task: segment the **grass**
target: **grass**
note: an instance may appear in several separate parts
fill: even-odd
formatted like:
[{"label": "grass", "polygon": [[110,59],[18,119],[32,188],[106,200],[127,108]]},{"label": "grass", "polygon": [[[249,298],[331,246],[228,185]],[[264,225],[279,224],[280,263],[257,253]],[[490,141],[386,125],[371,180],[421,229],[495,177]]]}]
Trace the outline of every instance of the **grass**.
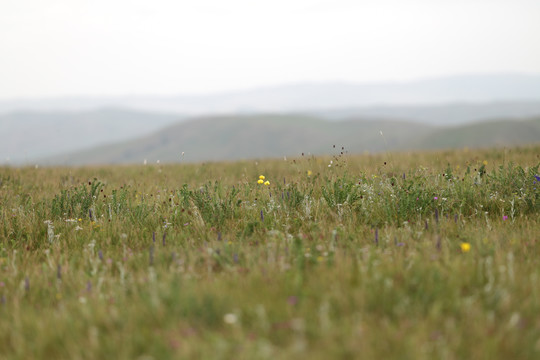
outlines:
[{"label": "grass", "polygon": [[[343,155],[338,145],[335,157],[302,157],[291,160],[266,160],[225,163],[69,168],[0,168],[0,357],[11,359],[42,358],[92,359],[97,358],[187,358],[284,359],[304,356],[316,359],[340,358],[459,359],[534,359],[540,357],[540,262],[538,258],[540,226],[539,146],[500,150],[448,151],[355,156]],[[256,184],[261,173],[271,185]]]}]

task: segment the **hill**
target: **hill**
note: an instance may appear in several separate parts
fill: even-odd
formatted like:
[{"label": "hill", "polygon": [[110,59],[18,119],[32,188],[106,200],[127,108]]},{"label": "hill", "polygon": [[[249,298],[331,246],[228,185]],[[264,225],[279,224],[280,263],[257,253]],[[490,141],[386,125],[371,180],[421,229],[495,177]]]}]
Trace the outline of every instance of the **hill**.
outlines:
[{"label": "hill", "polygon": [[313,112],[311,114],[331,120],[338,120],[360,118],[378,118],[398,120],[403,120],[432,125],[459,125],[473,122],[490,121],[497,118],[512,119],[540,116],[540,101],[498,101],[496,102],[470,103],[456,103],[429,105],[405,105],[383,106],[371,106],[365,107],[333,109]]},{"label": "hill", "polygon": [[[18,164],[23,163],[34,163],[38,158],[73,152],[104,144],[121,142],[154,133],[169,125],[189,119],[181,115],[145,112],[122,109],[105,108],[100,110],[84,111],[19,112],[0,115],[0,163],[6,162]],[[394,122],[419,123],[430,125],[449,125],[464,124],[473,121],[484,121],[495,118],[518,119],[523,117],[540,116],[540,101],[521,102],[511,102],[479,103],[463,103],[432,105],[387,106],[337,109],[314,111],[305,113],[313,117],[332,121],[378,119],[390,120]],[[290,120],[303,118],[303,114],[297,113]],[[208,117],[191,117],[194,122]]]},{"label": "hill", "polygon": [[171,123],[178,122],[182,117],[175,114],[157,114],[117,109],[102,109],[92,111],[76,112],[60,111],[44,112],[18,112],[0,115],[0,163],[7,161],[17,163],[34,160],[35,158],[73,151],[112,142],[116,142],[126,140],[156,131]]},{"label": "hill", "polygon": [[471,147],[475,148],[500,146],[507,146],[540,143],[540,116],[526,120],[518,121],[494,120],[489,122],[472,124],[435,130],[426,136],[416,142],[417,148],[426,149],[459,148],[462,147]]},{"label": "hill", "polygon": [[243,116],[208,117],[177,124],[149,136],[130,141],[98,147],[58,157],[49,158],[44,161],[50,164],[64,164],[139,163],[145,159],[152,162],[213,161],[271,157],[296,156],[303,154],[322,154],[339,153],[343,146],[349,153],[375,152],[389,150],[423,149],[455,147],[511,146],[538,142],[540,138],[540,117],[526,120],[485,122],[471,125],[442,128],[407,122],[376,119],[370,120],[352,120],[337,122],[326,121],[315,117],[295,115],[254,115]]}]

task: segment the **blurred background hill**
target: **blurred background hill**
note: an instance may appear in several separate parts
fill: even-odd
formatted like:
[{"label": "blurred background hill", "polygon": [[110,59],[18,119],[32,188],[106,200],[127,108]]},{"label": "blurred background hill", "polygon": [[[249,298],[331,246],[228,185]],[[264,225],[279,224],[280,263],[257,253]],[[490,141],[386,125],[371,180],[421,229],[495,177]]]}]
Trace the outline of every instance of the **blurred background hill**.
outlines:
[{"label": "blurred background hill", "polygon": [[[352,152],[415,149],[427,149],[464,146],[475,147],[520,145],[539,141],[540,95],[540,76],[489,76],[455,77],[409,83],[356,85],[346,84],[318,84],[258,89],[248,92],[186,98],[150,98],[69,99],[29,100],[0,104],[0,128],[0,153],[3,161],[18,164],[66,164],[129,163],[147,161],[200,161],[289,156],[305,153],[326,154],[335,143]],[[386,144],[380,136],[380,130],[385,134]]]},{"label": "blurred background hill", "polygon": [[352,153],[406,150],[506,146],[524,145],[537,143],[540,136],[540,116],[528,119],[487,121],[478,123],[448,127],[435,126],[404,121],[379,119],[367,120],[360,119],[331,122],[320,118],[298,115],[247,115],[202,118],[174,125],[148,136],[104,146],[100,146],[60,156],[42,159],[43,163],[70,165],[116,163],[168,162],[223,161],[231,160],[289,156],[338,154],[342,151]]}]

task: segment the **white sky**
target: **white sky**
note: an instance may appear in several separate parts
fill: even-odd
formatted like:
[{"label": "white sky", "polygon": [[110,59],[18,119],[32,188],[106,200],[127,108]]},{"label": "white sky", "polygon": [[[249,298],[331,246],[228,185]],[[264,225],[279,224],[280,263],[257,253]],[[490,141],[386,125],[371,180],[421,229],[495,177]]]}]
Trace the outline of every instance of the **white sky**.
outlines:
[{"label": "white sky", "polygon": [[368,82],[406,80],[456,74],[502,72],[540,73],[540,1],[533,0],[188,0],[0,0],[0,99],[78,95],[183,94],[204,93],[287,83],[326,81]]}]

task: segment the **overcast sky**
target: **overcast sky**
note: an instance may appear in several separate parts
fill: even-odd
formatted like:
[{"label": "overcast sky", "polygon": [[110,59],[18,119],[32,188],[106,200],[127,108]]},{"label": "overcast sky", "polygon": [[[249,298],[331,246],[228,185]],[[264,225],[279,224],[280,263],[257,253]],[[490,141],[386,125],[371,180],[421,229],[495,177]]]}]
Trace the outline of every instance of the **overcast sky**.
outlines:
[{"label": "overcast sky", "polygon": [[249,0],[11,0],[0,0],[0,99],[73,95],[196,94],[298,82],[338,81],[359,82],[397,81],[467,73],[491,73],[495,72],[540,73],[540,1],[533,0]]}]

